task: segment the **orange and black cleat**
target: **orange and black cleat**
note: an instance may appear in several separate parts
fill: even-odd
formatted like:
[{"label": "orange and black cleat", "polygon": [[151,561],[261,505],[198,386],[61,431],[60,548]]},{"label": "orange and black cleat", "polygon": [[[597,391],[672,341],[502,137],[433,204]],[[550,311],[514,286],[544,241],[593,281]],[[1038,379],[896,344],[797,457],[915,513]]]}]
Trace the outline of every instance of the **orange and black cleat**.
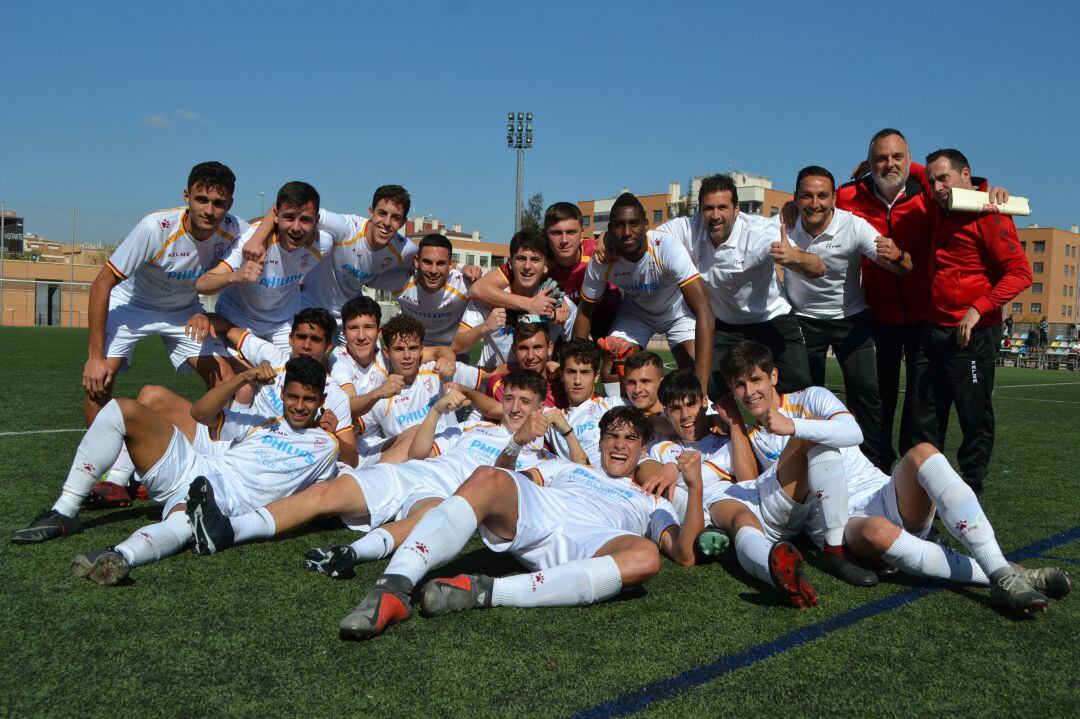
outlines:
[{"label": "orange and black cleat", "polygon": [[802,570],[803,564],[803,558],[800,552],[791,542],[781,541],[773,545],[769,553],[768,562],[770,575],[776,587],[786,594],[792,606],[803,609],[818,605],[819,599],[816,591],[805,577]]},{"label": "orange and black cleat", "polygon": [[368,593],[354,611],[339,622],[339,637],[344,640],[360,640],[373,638],[383,633],[389,626],[406,620],[410,614],[411,605],[409,596],[411,592],[411,582],[404,577],[396,575],[384,575]]}]

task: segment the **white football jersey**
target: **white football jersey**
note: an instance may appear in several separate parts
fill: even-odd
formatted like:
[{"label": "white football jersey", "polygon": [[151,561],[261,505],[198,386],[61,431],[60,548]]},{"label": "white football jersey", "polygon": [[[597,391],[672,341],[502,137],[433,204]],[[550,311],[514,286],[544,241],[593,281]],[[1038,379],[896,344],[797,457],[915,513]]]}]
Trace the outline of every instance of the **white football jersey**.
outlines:
[{"label": "white football jersey", "polygon": [[351,384],[356,396],[363,396],[382,384],[389,375],[389,371],[383,352],[376,350],[372,362],[366,367],[362,367],[348,352],[347,348],[339,345],[326,355],[330,375],[342,388]]},{"label": "white football jersey", "polygon": [[646,494],[628,477],[612,477],[601,469],[577,464],[560,459],[540,463],[529,471],[542,486],[563,496],[567,507],[567,514],[573,524],[588,527],[600,527],[626,531],[658,542],[669,528],[680,525],[676,509],[667,499]]},{"label": "white football jersey", "polygon": [[[273,417],[281,416],[283,411],[282,390],[285,379],[285,365],[292,357],[291,353],[245,331],[238,343],[236,349],[242,359],[253,366],[266,362],[277,371],[273,382],[258,388],[251,409],[256,414]],[[336,434],[346,430],[351,431],[353,424],[349,398],[341,389],[337,382],[328,374],[326,381],[324,407],[334,413],[337,419]]]},{"label": "white football jersey", "polygon": [[[828,389],[821,387],[811,387],[781,396],[780,414],[796,421],[815,421],[828,420],[838,416],[851,414],[844,404]],[[849,495],[863,483],[877,485],[881,472],[866,458],[857,445],[837,448],[841,455],[849,488]],[[764,468],[777,462],[790,437],[774,435],[756,425],[748,433],[751,444],[760,465]]]},{"label": "white football jersey", "polygon": [[[395,437],[410,427],[422,422],[430,410],[442,395],[443,382],[432,361],[422,365],[412,384],[405,387],[395,396],[380,401],[363,417],[366,428],[376,424],[387,438]],[[473,389],[480,389],[480,369],[457,361],[454,375],[451,381]],[[451,426],[457,426],[456,414],[449,412],[441,417],[436,426],[436,432],[440,432]]]},{"label": "white football jersey", "polygon": [[[514,326],[508,323],[483,338],[481,355],[478,364],[481,368],[489,370],[507,362],[512,355]],[[567,298],[563,298],[563,302],[568,306],[569,314],[565,323],[549,323],[549,337],[553,342],[561,337],[568,342],[571,338],[577,312],[577,306]],[[492,309],[484,303],[471,299],[460,322],[460,326],[466,329],[472,329],[483,323]],[[508,286],[503,292],[512,292]]]},{"label": "white football jersey", "polygon": [[[295,430],[279,417],[251,429],[241,437],[234,440],[227,452],[209,458],[220,471],[223,482],[214,485],[222,496],[216,498],[220,505],[235,510],[239,507],[245,507],[247,512],[295,493],[318,481],[330,479],[337,474],[336,460],[338,452],[338,439],[318,427]],[[223,438],[230,433],[225,429]]]},{"label": "white football jersey", "polygon": [[[568,423],[589,459],[590,464],[595,467],[600,467],[600,454],[599,447],[600,433],[599,426],[600,420],[608,410],[626,404],[622,397],[593,397],[579,405],[565,410]],[[546,434],[548,443],[559,457],[569,460],[570,456],[566,440],[553,426]]]},{"label": "white football jersey", "polygon": [[421,322],[425,328],[424,344],[428,346],[439,345],[450,345],[457,331],[469,301],[467,284],[463,275],[458,269],[451,269],[446,285],[432,294],[424,290],[414,274],[402,288],[393,293],[403,313],[412,316]]},{"label": "white football jersey", "polygon": [[212,236],[202,241],[194,239],[184,228],[187,208],[176,208],[149,214],[140,221],[108,259],[107,266],[121,282],[110,293],[110,308],[122,305],[133,305],[147,309],[176,310],[192,306],[198,302],[196,280],[229,254],[238,236],[248,228],[247,223],[227,213]]},{"label": "white football jersey", "polygon": [[[445,482],[448,477],[459,486],[480,466],[493,466],[512,435],[503,425],[474,420],[459,427],[452,427],[436,435],[432,449],[433,457],[420,460],[411,460],[396,466],[397,472],[415,472],[421,475],[430,475]],[[514,468],[521,470],[530,468],[545,460],[553,459],[554,455],[545,449],[541,437],[522,447]]]},{"label": "white football jersey", "polygon": [[[333,240],[327,232],[317,231],[313,244],[291,251],[284,249],[275,231],[267,240],[266,258],[258,281],[231,285],[222,291],[217,300],[216,311],[238,326],[263,331],[290,321],[300,308],[300,286],[305,277],[332,250]],[[221,261],[233,271],[237,270],[244,264],[243,247],[259,225],[254,225],[247,230],[233,246],[231,252]]]},{"label": "white football jersey", "polygon": [[608,282],[619,288],[623,297],[621,307],[631,309],[641,317],[664,322],[693,315],[682,296],[681,287],[701,278],[686,250],[675,237],[669,234],[647,231],[646,236],[646,252],[636,263],[617,256],[613,262],[601,263],[596,256],[592,257],[586,270],[581,290],[582,301],[597,302],[602,298]]},{"label": "white football jersey", "polygon": [[391,291],[402,286],[407,276],[413,272],[417,244],[399,233],[394,235],[386,246],[377,250],[371,249],[366,237],[368,219],[354,215],[340,214],[320,210],[319,229],[329,233],[333,240],[333,248],[328,258],[307,275],[301,295],[302,305],[306,307],[324,307],[340,322],[340,309],[346,301],[360,294],[366,285]]},{"label": "white football jersey", "polygon": [[[730,485],[734,480],[734,471],[729,439],[714,433],[710,433],[702,439],[694,442],[688,442],[681,440],[663,440],[653,443],[648,450],[648,457],[662,464],[669,463],[675,464],[684,451],[691,450],[701,453],[703,489],[718,484]],[[685,488],[685,483],[680,473],[677,483]]]}]

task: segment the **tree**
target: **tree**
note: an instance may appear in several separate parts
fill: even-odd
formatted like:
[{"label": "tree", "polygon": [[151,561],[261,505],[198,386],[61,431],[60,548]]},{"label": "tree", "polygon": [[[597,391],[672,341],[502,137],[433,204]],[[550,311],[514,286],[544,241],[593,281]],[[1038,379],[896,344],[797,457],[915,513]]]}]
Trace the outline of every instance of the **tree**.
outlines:
[{"label": "tree", "polygon": [[695,210],[692,206],[691,198],[689,193],[676,202],[669,205],[669,219],[681,217],[688,217],[694,214]]},{"label": "tree", "polygon": [[520,220],[521,229],[531,229],[542,231],[543,227],[544,201],[542,191],[530,196],[522,212]]}]

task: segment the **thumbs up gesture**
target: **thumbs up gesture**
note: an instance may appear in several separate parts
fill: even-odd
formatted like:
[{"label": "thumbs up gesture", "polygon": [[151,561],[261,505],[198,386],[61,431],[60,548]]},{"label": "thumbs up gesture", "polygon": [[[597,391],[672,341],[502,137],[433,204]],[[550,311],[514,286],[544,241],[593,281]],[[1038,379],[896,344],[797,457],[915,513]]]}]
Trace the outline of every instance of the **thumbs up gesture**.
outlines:
[{"label": "thumbs up gesture", "polygon": [[784,266],[794,265],[798,263],[802,250],[794,246],[787,236],[785,224],[780,224],[780,240],[771,244],[771,249],[770,254],[775,263]]}]

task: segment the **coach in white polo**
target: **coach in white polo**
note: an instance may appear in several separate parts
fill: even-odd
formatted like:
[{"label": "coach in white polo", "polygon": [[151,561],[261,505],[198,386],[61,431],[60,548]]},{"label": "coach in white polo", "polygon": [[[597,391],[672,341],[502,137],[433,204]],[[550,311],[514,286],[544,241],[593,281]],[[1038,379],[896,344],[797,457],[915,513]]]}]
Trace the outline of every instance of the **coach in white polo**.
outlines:
[{"label": "coach in white polo", "polygon": [[785,273],[784,286],[789,302],[793,306],[806,342],[813,386],[825,386],[826,353],[831,346],[840,364],[843,374],[847,404],[861,427],[865,439],[861,449],[870,460],[887,472],[892,468],[881,466],[888,453],[882,445],[881,428],[882,406],[878,388],[872,314],[865,300],[862,284],[861,260],[863,256],[900,277],[910,273],[913,266],[910,256],[863,219],[849,212],[835,208],[835,181],[831,173],[823,167],[811,166],[799,171],[794,198],[800,215],[789,237],[796,247],[818,255],[825,264],[825,274],[816,280],[797,273]]},{"label": "coach in white polo", "polygon": [[709,300],[715,319],[713,374],[709,390],[714,397],[728,393],[726,384],[718,374],[717,363],[727,349],[746,339],[766,345],[773,354],[779,373],[778,388],[785,393],[810,386],[810,372],[805,344],[798,324],[779,284],[775,268],[777,264],[810,277],[820,277],[826,269],[818,255],[787,246],[782,248],[782,231],[779,216],[769,219],[740,212],[737,189],[730,175],[716,174],[703,178],[698,195],[698,212],[691,217],[673,218],[656,229],[674,235],[686,249],[707,286]]}]

